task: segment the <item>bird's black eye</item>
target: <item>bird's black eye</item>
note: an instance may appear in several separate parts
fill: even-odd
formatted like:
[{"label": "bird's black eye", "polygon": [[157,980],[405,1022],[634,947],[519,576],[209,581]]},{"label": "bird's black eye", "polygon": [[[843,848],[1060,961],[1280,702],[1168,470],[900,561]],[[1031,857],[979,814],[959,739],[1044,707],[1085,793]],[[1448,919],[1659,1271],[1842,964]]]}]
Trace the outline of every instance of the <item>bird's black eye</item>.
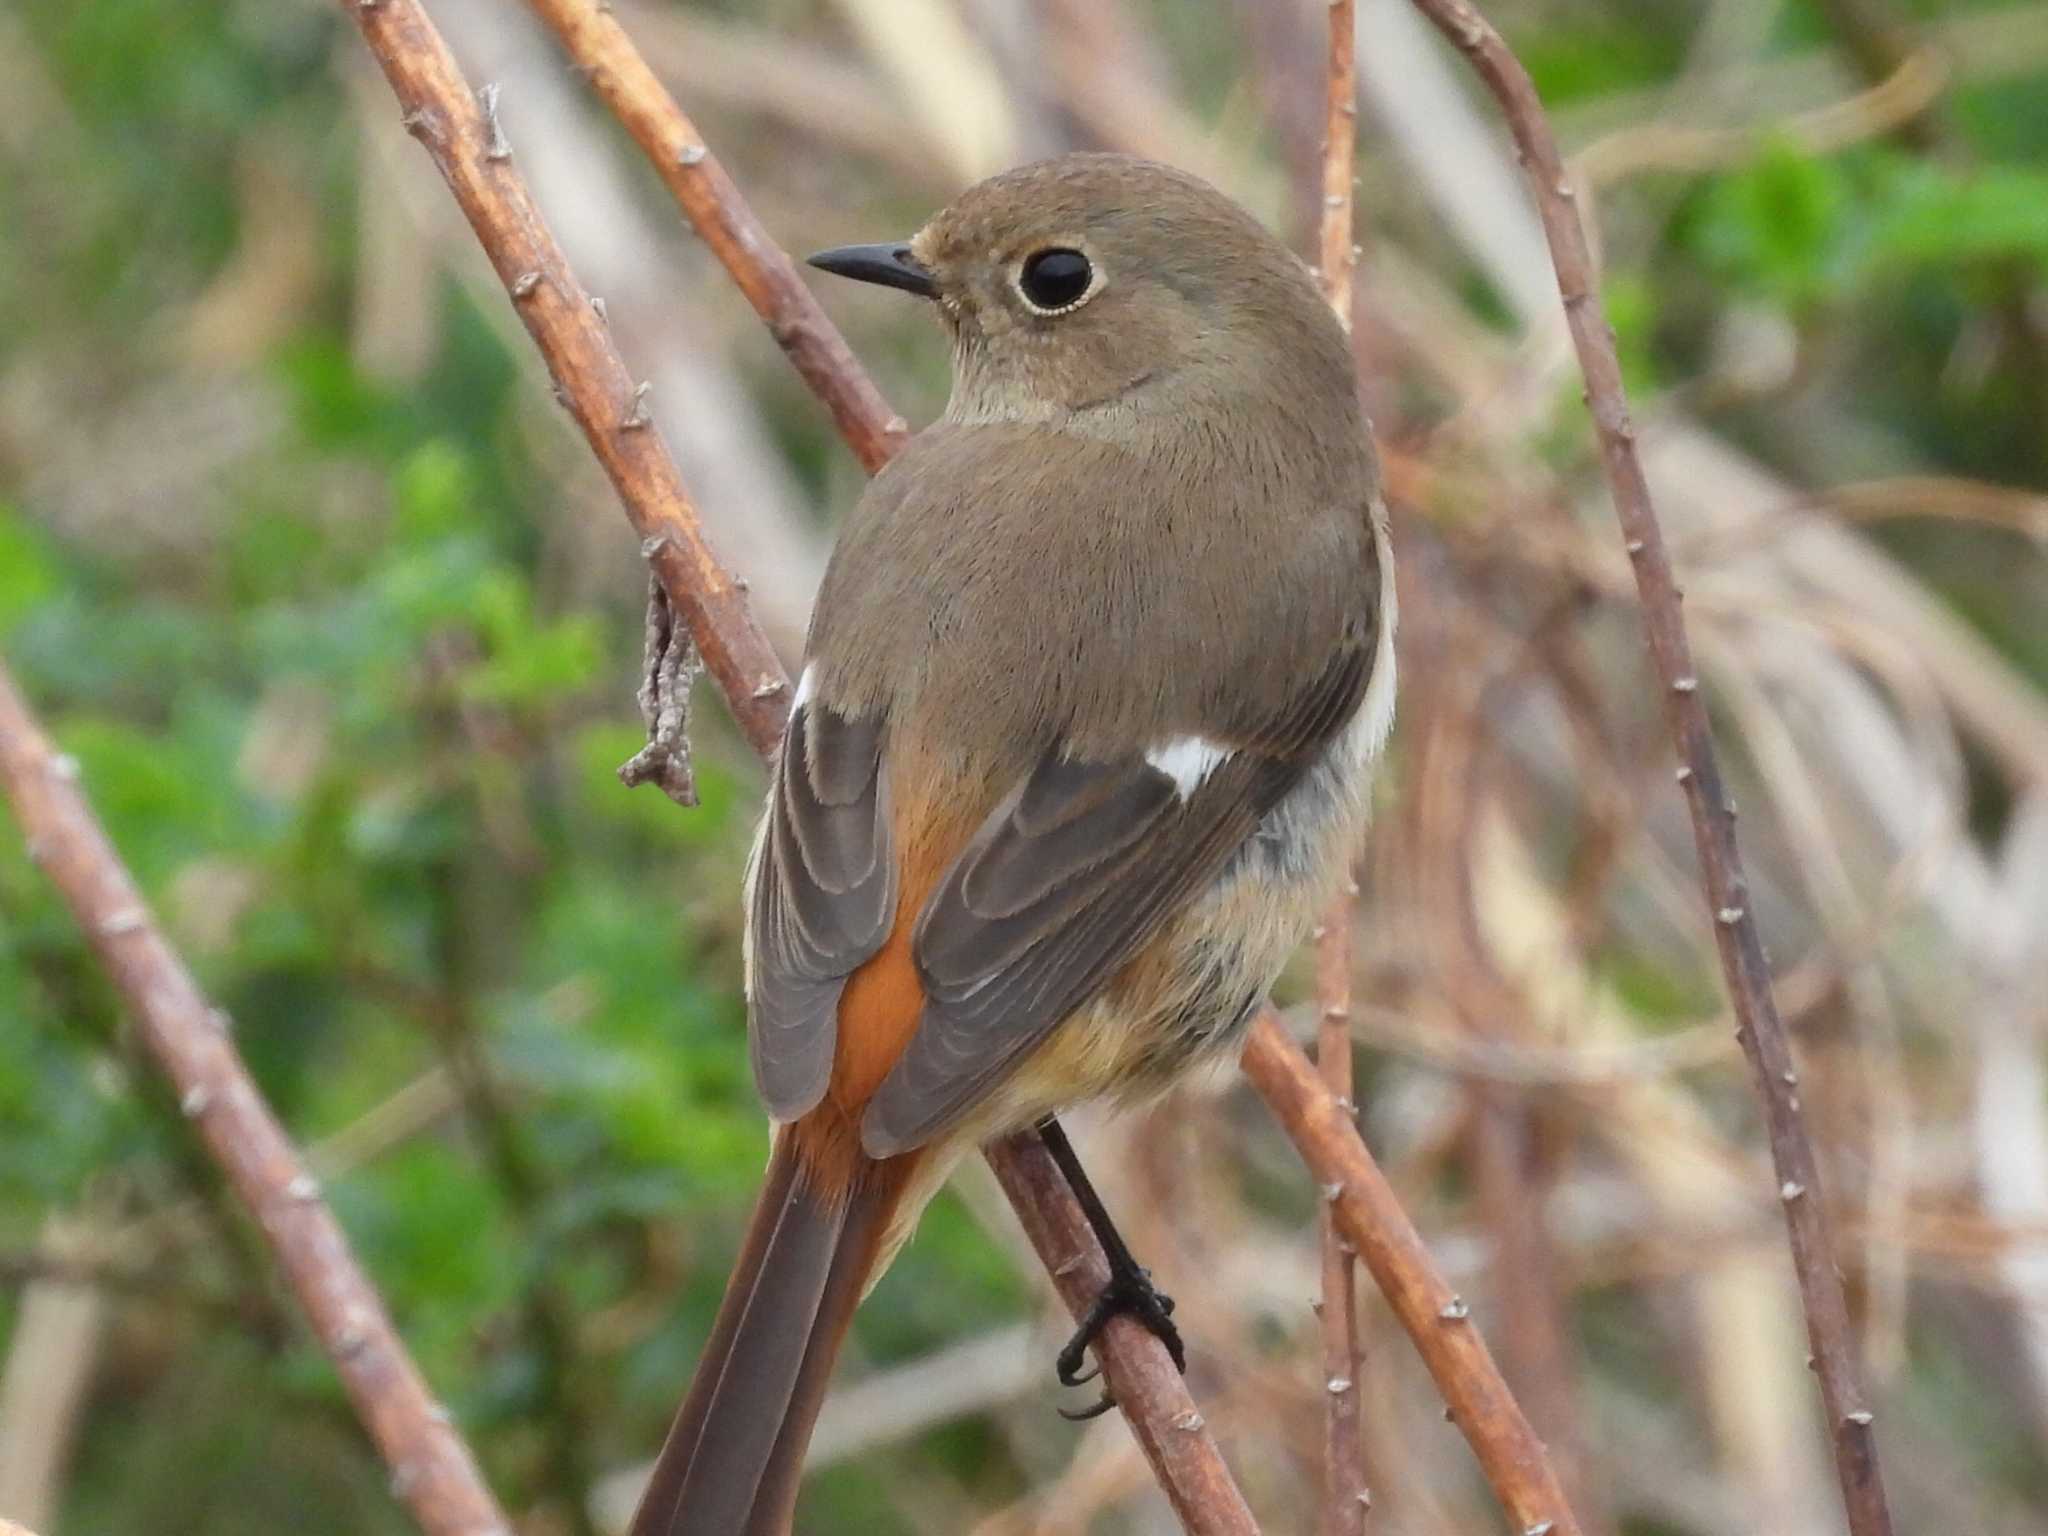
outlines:
[{"label": "bird's black eye", "polygon": [[1088,293],[1093,274],[1089,260],[1082,252],[1068,248],[1051,248],[1034,253],[1024,263],[1019,280],[1021,291],[1028,303],[1042,312],[1059,311],[1076,304]]}]

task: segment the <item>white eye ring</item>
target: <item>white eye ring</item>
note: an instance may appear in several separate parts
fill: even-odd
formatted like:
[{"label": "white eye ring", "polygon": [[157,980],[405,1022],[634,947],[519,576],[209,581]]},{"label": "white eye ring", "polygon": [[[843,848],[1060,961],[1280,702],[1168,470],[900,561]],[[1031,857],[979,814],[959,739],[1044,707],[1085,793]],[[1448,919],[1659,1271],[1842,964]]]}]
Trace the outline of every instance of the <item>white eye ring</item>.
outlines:
[{"label": "white eye ring", "polygon": [[[1012,280],[1018,294],[1028,309],[1043,318],[1068,314],[1090,300],[1103,286],[1102,272],[1089,255],[1076,246],[1055,244],[1033,251],[1019,262]],[[1077,277],[1084,285],[1077,289],[1072,286]]]}]

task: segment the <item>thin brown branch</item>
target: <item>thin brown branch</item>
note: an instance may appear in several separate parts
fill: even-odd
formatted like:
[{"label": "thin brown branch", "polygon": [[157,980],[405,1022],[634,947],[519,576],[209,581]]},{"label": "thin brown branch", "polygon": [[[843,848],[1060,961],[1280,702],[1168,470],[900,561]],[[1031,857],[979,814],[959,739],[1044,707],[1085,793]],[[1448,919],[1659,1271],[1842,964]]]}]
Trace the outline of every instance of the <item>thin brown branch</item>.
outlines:
[{"label": "thin brown branch", "polygon": [[[524,185],[495,114],[495,93],[473,94],[440,35],[415,0],[342,0],[399,99],[407,125],[434,159],[542,354],[562,403],[578,424],[611,482],[673,607],[686,621],[711,674],[755,749],[766,757],[778,747],[788,710],[789,681],[752,620],[743,589],[712,554],[677,468],[643,411],[630,375]],[[1215,1506],[1215,1477],[1228,1475],[1192,1401],[1159,1341],[1141,1329],[1113,1329],[1098,1351],[1120,1407],[1143,1445],[1179,1447],[1180,1454],[1153,1462],[1163,1479],[1200,1467],[1206,1480],[1198,1486],[1166,1488],[1176,1507],[1203,1501],[1219,1520],[1229,1511]],[[1032,1191],[1033,1207],[1018,1214],[1033,1233],[1071,1232],[1086,1222],[1041,1147],[1014,1140],[987,1150],[998,1177]],[[723,205],[722,226],[748,232],[734,247],[738,262],[779,253],[740,203],[736,189],[723,176],[702,185]],[[1103,1263],[1098,1245],[1063,1240],[1056,1249],[1039,1248],[1049,1269],[1070,1264],[1078,1248],[1090,1263]],[[842,388],[835,400],[879,399],[862,376],[862,389]],[[568,37],[624,37],[602,26],[572,28]],[[851,404],[840,417],[843,432],[867,410]],[[1093,1297],[1061,1291],[1078,1315]],[[652,142],[678,143],[671,123]],[[868,440],[870,453],[890,441],[887,433]],[[860,373],[834,333],[847,370]],[[663,93],[651,110],[674,111]],[[1203,1530],[1249,1529],[1214,1523]]]},{"label": "thin brown branch", "polygon": [[369,6],[344,0],[342,9],[357,23],[400,103],[404,123],[439,168],[548,367],[561,403],[574,418],[620,498],[651,565],[696,638],[700,652],[751,744],[765,756],[778,744],[786,712],[787,681],[740,588],[712,551],[675,463],[651,423],[643,393],[613,346],[603,319],[572,272],[514,165],[513,150],[496,118],[494,88],[472,93],[448,48],[416,0],[381,0]]},{"label": "thin brown branch", "polygon": [[1356,1130],[1352,1110],[1331,1093],[1276,1017],[1268,1010],[1254,1024],[1242,1062],[1244,1072],[1273,1111],[1322,1190],[1337,1226],[1354,1248],[1417,1347],[1457,1427],[1463,1432],[1516,1529],[1534,1536],[1579,1536],[1580,1530],[1544,1447],[1515,1401],[1464,1302],[1438,1274],[1425,1245]]},{"label": "thin brown branch", "polygon": [[1680,595],[1640,461],[1613,338],[1595,283],[1588,243],[1555,139],[1529,75],[1496,30],[1465,0],[1414,0],[1418,8],[1467,58],[1501,104],[1531,183],[1582,372],[1599,447],[1640,596],[1648,642],[1680,763],[1677,774],[1687,798],[1722,967],[1744,1047],[1760,1090],[1813,1355],[1850,1529],[1854,1536],[1889,1536],[1892,1526],[1880,1475],[1870,1408],[1864,1392],[1813,1147],[1801,1119],[1796,1064],[1776,1004],[1734,831],[1735,809],[1724,788],[1680,606]]},{"label": "thin brown branch", "polygon": [[[1910,27],[1887,9],[1882,0],[1818,0],[1818,9],[1858,69],[1874,86],[1899,72],[1921,49]],[[1937,147],[1945,137],[1944,125],[1936,118],[1915,115],[1897,124],[1898,137],[1908,146],[1924,150]]]},{"label": "thin brown branch", "polygon": [[1354,230],[1353,209],[1357,97],[1354,0],[1333,0],[1329,7],[1328,64],[1326,75],[1326,108],[1321,180],[1322,212],[1319,228],[1319,272],[1322,290],[1348,332],[1351,328]]},{"label": "thin brown branch", "polygon": [[[1491,1477],[1500,1468],[1507,1481],[1495,1480],[1496,1493],[1510,1510],[1537,1509],[1523,1527],[1564,1536],[1577,1536],[1577,1525],[1568,1511],[1542,1447],[1520,1413],[1484,1346],[1445,1354],[1438,1342],[1441,1326],[1432,1313],[1410,1311],[1401,1314],[1425,1360],[1440,1360],[1457,1393],[1446,1390],[1446,1402],[1485,1405],[1485,1413],[1467,1413],[1457,1419]],[[1449,1294],[1406,1217],[1381,1178],[1386,1213],[1399,1224],[1397,1236],[1378,1243],[1384,1269],[1372,1269],[1383,1289],[1393,1285],[1412,1295]],[[1268,1018],[1256,1034],[1289,1074],[1297,1071],[1314,1080],[1314,1070],[1301,1050]],[[584,13],[598,12],[598,0],[532,0],[573,13],[579,25],[558,30],[566,40],[595,35]],[[1371,1164],[1355,1126],[1346,1119],[1340,1136],[1349,1142],[1343,1155]],[[1022,1144],[1009,1141],[989,1150],[999,1176],[1005,1175],[1004,1160],[1027,1154]],[[1146,1347],[1149,1334],[1135,1339],[1127,1332],[1111,1334],[1107,1345],[1113,1350]],[[1316,1166],[1298,1120],[1280,1115],[1312,1169]],[[664,95],[657,100],[636,97],[635,109],[679,113]],[[1135,1410],[1120,1398],[1128,1416],[1157,1424],[1161,1415],[1150,1406]],[[602,31],[610,49],[632,46],[621,30]],[[602,60],[576,57],[579,67],[594,74]],[[655,144],[672,141],[673,128],[649,136]],[[1269,1098],[1281,1088],[1278,1083],[1259,1087]],[[1343,256],[1348,268],[1351,247],[1347,239]],[[1320,1089],[1324,1103],[1334,1104],[1336,1099]],[[1349,1232],[1355,1247],[1361,1239]]]},{"label": "thin brown branch", "polygon": [[[1363,1530],[1371,1501],[1367,1483],[1362,1432],[1360,1373],[1362,1364],[1356,1301],[1356,1256],[1329,1206],[1320,1215],[1321,1297],[1318,1308],[1322,1350],[1325,1426],[1323,1497],[1319,1526],[1322,1536],[1354,1536]],[[1332,904],[1316,940],[1315,993],[1318,1023],[1317,1064],[1323,1082],[1338,1105],[1353,1103],[1352,1040],[1350,1023],[1352,894],[1345,894]]]},{"label": "thin brown branch", "polygon": [[908,436],[907,422],[893,413],[798,274],[795,264],[760,223],[696,128],[661,83],[608,7],[591,0],[528,0],[533,10],[555,33],[602,99],[647,155],[688,220],[743,293],[809,387],[828,408],[839,430],[869,473],[879,469]]},{"label": "thin brown branch", "polygon": [[[1256,1536],[1258,1526],[1164,1348],[1133,1348],[1152,1337],[1137,1320],[1122,1315],[1111,1320],[1101,1341],[1104,1385],[1116,1402],[1184,1400],[1185,1406],[1170,1415],[1129,1415],[1132,1432],[1186,1531],[1228,1536]],[[1044,1260],[1063,1301],[1078,1317],[1095,1301],[1111,1278],[1107,1263],[1056,1165],[1035,1133],[1016,1134],[991,1147],[991,1163],[1032,1244]]]},{"label": "thin brown branch", "polygon": [[1566,1299],[1557,1285],[1557,1261],[1545,1215],[1554,1183],[1540,1157],[1541,1119],[1525,1097],[1488,1083],[1474,1092],[1472,1171],[1478,1202],[1491,1236],[1490,1297],[1502,1320],[1498,1340],[1509,1380],[1544,1436],[1575,1509],[1590,1532],[1611,1528],[1593,1491],[1594,1466],[1587,1449],[1571,1361]]},{"label": "thin brown branch", "polygon": [[[1338,1225],[1334,1208],[1326,1205],[1319,1222],[1321,1299],[1319,1308],[1325,1435],[1322,1497],[1318,1525],[1321,1536],[1360,1536],[1371,1504],[1364,1461],[1355,1257]],[[1330,0],[1328,17],[1319,231],[1319,278],[1324,295],[1347,333],[1352,325],[1354,224],[1353,197],[1357,99],[1354,0]],[[1351,938],[1357,887],[1347,877],[1346,886],[1325,916],[1316,936],[1317,1061],[1322,1080],[1340,1105],[1352,1103]]]},{"label": "thin brown branch", "polygon": [[161,933],[78,787],[78,764],[54,749],[5,672],[0,668],[0,775],[34,859],[57,886],[138,1025],[141,1037],[243,1205],[251,1213],[391,1473],[393,1489],[429,1536],[509,1536],[510,1527],[483,1482],[469,1451],[410,1358],[305,1163],[253,1083],[219,1011],[213,1008]]}]

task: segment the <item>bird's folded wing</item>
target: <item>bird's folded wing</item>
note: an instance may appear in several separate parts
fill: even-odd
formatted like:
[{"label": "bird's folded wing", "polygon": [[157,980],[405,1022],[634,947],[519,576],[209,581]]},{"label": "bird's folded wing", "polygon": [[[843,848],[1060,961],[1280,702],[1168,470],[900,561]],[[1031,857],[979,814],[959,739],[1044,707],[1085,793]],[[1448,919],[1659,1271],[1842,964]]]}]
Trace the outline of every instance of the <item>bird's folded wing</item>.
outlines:
[{"label": "bird's folded wing", "polygon": [[1261,719],[1242,723],[1196,749],[1199,773],[1163,754],[1166,743],[1111,761],[1074,760],[1052,752],[991,814],[942,881],[918,920],[914,951],[927,999],[915,1034],[868,1106],[862,1124],[862,1144],[870,1156],[892,1155],[928,1142],[980,1101],[1052,1028],[1096,995],[1190,898],[1214,880],[1268,812],[1303,776],[1350,719],[1365,692],[1373,649],[1368,635],[1351,634],[1315,681]]},{"label": "bird's folded wing", "polygon": [[828,1085],[835,1050],[837,1004],[847,976],[880,949],[891,927],[896,896],[881,722],[850,719],[812,700],[793,713],[778,766],[754,876],[751,929],[751,1053],[758,1089],[769,1112],[781,1121],[795,1118],[815,1106]]}]

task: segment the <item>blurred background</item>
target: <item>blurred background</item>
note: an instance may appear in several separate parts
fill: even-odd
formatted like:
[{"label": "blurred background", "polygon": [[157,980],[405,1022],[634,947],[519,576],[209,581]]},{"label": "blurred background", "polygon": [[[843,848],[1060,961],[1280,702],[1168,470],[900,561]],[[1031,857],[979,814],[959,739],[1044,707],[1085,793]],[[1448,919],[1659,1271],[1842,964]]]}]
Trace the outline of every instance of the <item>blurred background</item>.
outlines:
[{"label": "blurred background", "polygon": [[[736,892],[761,774],[713,702],[699,711],[695,811],[613,777],[634,747],[644,575],[630,535],[467,232],[342,15],[318,3],[7,0],[0,26],[0,647],[236,1035],[525,1536],[593,1536],[616,1527],[701,1345],[766,1145],[743,1058]],[[2048,4],[1912,0],[1495,0],[1573,155],[1724,750],[1838,1230],[1900,1530],[2048,1531]],[[1365,1131],[1569,1473],[1587,1529],[1602,1536],[1835,1532],[1840,1521],[1754,1098],[1725,1016],[1685,818],[1538,231],[1492,115],[1457,62],[1397,0],[1361,3],[1359,356],[1398,524],[1403,698],[1358,915],[1359,1094]],[[49,1535],[407,1531],[329,1371],[5,818],[0,818],[0,1511]],[[1125,148],[1207,174],[1309,250],[1324,8],[1310,0],[613,0],[777,237],[794,249],[901,236],[973,178],[1066,147]],[[496,80],[516,156],[637,372],[715,532],[788,655],[858,469],[760,326],[519,4],[432,0],[473,79]],[[804,1531],[1161,1533],[1173,1528],[1119,1420],[1063,1424],[1050,1360],[1066,1328],[985,1169],[967,1168],[866,1307],[821,1435]],[[1269,1532],[1309,1529],[1320,1441],[1313,1190],[1255,1097],[1221,1078],[1144,1117],[1076,1122],[1085,1157],[1189,1330],[1195,1390]],[[1498,1516],[1405,1342],[1375,1298],[1364,1307],[1372,1530],[1417,1536],[1497,1530]],[[943,405],[946,356],[927,315],[902,297],[826,283],[822,299],[913,423]]]}]

